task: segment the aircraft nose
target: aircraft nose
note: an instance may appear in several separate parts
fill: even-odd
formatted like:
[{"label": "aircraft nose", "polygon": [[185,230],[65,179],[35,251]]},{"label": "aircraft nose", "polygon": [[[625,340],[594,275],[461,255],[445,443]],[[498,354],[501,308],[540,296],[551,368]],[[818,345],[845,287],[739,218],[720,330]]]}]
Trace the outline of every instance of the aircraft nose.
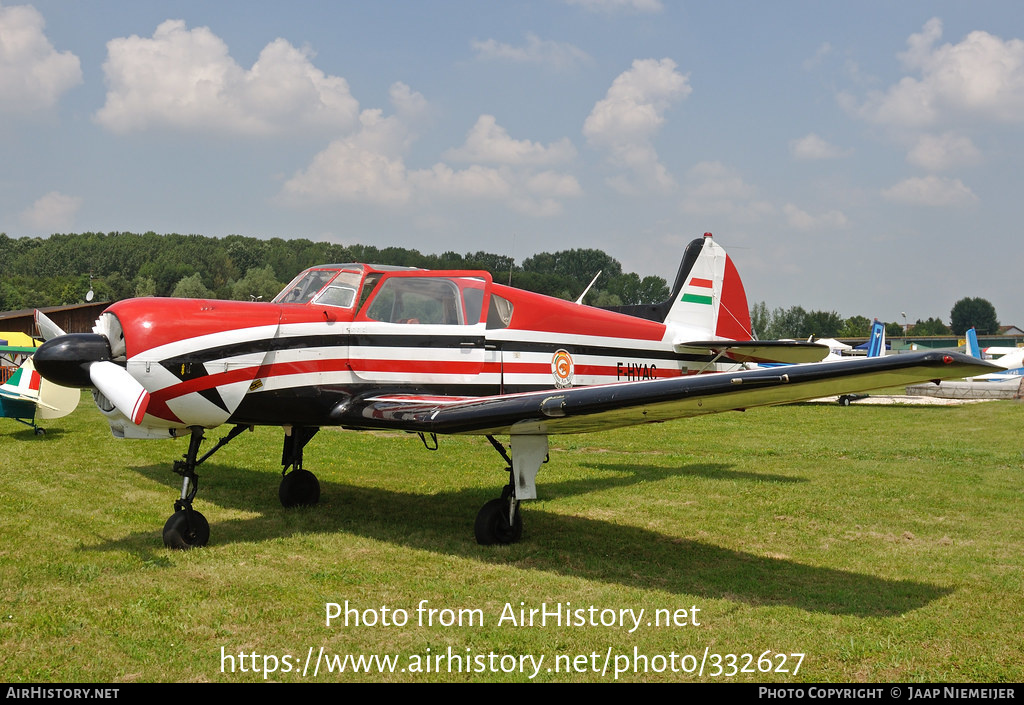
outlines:
[{"label": "aircraft nose", "polygon": [[105,336],[91,333],[67,334],[44,342],[33,355],[33,361],[35,368],[42,377],[58,385],[67,387],[86,388],[93,386],[89,369],[92,363],[111,360],[111,351],[109,342]]}]

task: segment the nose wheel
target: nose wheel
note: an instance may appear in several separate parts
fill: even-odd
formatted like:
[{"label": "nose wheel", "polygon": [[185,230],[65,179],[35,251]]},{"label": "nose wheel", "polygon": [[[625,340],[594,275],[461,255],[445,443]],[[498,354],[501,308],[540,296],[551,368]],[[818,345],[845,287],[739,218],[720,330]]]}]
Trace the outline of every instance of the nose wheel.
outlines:
[{"label": "nose wheel", "polygon": [[182,509],[175,512],[166,522],[163,531],[163,538],[165,545],[169,548],[184,550],[204,546],[208,543],[210,534],[210,526],[205,517],[198,511]]}]

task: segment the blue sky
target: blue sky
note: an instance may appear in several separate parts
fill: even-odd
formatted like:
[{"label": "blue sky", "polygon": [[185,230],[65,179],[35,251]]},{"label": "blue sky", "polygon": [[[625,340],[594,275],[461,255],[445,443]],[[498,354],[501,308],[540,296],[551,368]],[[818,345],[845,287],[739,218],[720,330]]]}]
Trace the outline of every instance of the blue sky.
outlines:
[{"label": "blue sky", "polygon": [[752,300],[893,320],[941,317],[964,295],[992,300],[1002,323],[1024,325],[1019,230],[1024,214],[1024,13],[1012,2],[673,2],[654,0],[335,2],[42,1],[0,5],[0,231],[12,236],[112,230],[292,237],[413,247],[425,252],[485,250],[523,259],[539,251],[600,247],[635,272],[672,278],[685,243],[708,230],[732,254]]}]

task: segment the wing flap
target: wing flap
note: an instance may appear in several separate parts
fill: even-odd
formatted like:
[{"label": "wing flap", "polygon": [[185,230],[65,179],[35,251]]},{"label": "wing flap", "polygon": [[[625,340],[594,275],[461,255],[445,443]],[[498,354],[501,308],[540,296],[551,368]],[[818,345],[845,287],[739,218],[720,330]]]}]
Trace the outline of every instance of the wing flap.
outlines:
[{"label": "wing flap", "polygon": [[336,422],[347,427],[389,429],[450,434],[558,434],[581,433],[720,412],[801,401],[824,396],[861,392],[892,386],[975,375],[994,369],[991,364],[957,353],[925,352],[912,354],[827,363],[796,365],[786,368],[723,373],[478,398],[458,397],[427,397],[397,394],[372,396],[343,403],[332,416]]}]

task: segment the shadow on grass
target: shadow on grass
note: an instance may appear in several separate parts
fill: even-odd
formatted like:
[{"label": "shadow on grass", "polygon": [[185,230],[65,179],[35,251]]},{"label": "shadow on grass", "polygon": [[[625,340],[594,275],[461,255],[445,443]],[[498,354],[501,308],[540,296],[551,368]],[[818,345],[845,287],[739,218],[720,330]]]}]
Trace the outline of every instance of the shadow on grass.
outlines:
[{"label": "shadow on grass", "polygon": [[[195,506],[211,520],[211,545],[265,541],[306,534],[345,533],[436,553],[634,587],[728,599],[755,605],[785,605],[809,611],[864,617],[891,616],[913,611],[953,590],[914,581],[891,580],[839,570],[805,565],[791,560],[759,556],[640,528],[577,516],[562,515],[524,504],[524,542],[508,546],[481,547],[475,543],[472,529],[477,508],[498,493],[476,488],[436,494],[416,494],[321,481],[321,502],[317,507],[286,511],[277,503],[276,480],[270,475],[224,466],[209,466],[218,478],[204,487]],[[633,473],[628,476],[546,483],[545,495],[599,489],[683,474],[732,479],[765,480],[763,475],[730,472],[725,465],[707,464],[678,467],[609,465],[600,467]],[[133,553],[149,564],[167,567],[158,526],[97,547],[101,550],[121,550]],[[260,512],[262,517],[218,522],[216,505]],[[144,476],[173,487],[175,477],[163,465],[135,468]]]},{"label": "shadow on grass", "polygon": [[[783,483],[803,483],[808,481],[803,478],[764,473],[732,470],[729,465],[721,464],[697,464],[685,466],[678,468],[666,468],[659,466],[648,465],[644,466],[637,465],[592,463],[586,467],[601,470],[610,470],[618,472],[634,472],[639,475],[638,480],[660,479],[668,477],[684,476],[701,477],[708,479],[740,481]],[[594,483],[587,482],[588,487]]]},{"label": "shadow on grass", "polygon": [[[3,433],[1,437],[5,437],[15,439],[21,441],[43,441],[48,438],[57,438],[65,433],[61,428],[53,428],[40,424],[37,427],[43,429],[44,433],[40,434],[36,433],[34,428],[23,425],[19,428],[12,427],[11,433]],[[19,423],[11,419],[11,423]]]}]

